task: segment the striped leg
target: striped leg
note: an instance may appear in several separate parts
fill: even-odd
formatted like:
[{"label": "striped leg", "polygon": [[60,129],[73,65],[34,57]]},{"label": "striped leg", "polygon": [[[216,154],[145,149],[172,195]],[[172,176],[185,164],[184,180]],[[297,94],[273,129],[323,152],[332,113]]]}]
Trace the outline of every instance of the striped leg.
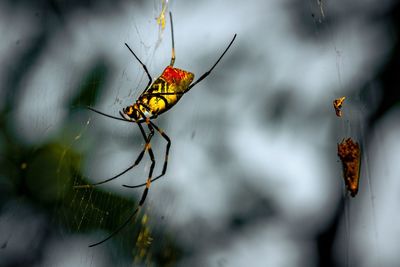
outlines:
[{"label": "striped leg", "polygon": [[[170,139],[165,132],[156,125],[151,121],[149,121],[149,122],[153,128],[155,128],[158,132],[167,142],[166,150],[163,167],[161,174],[151,180],[150,182],[153,182],[164,176],[167,170],[168,162],[169,152],[171,145],[171,141]],[[131,188],[137,188],[142,187],[147,185],[147,183],[148,182],[137,185],[131,186],[127,185],[123,185],[124,187]]]},{"label": "striped leg", "polygon": [[193,87],[200,82],[209,75],[216,66],[220,61],[233,43],[237,35],[235,33],[233,38],[228,45],[222,54],[210,69],[202,75],[196,81],[191,84],[185,92],[190,90]]},{"label": "striped leg", "polygon": [[94,247],[101,244],[105,242],[111,238],[123,229],[135,216],[140,210],[144,203],[146,199],[151,183],[151,179],[152,175],[155,165],[155,161],[154,154],[151,147],[150,140],[151,138],[154,134],[154,130],[152,126],[148,123],[148,120],[146,120],[146,124],[147,124],[150,131],[149,137],[147,139],[142,125],[139,122],[138,125],[141,131],[142,135],[146,142],[144,150],[144,151],[148,150],[150,158],[152,162],[150,169],[149,174],[146,185],[146,187],[143,192],[139,204],[134,211],[127,219],[124,223],[115,230],[109,236],[102,240],[96,243],[89,245],[89,247]]},{"label": "striped leg", "polygon": [[143,128],[141,124],[139,122],[138,124],[141,132],[145,139],[145,144],[142,150],[135,161],[133,165],[129,166],[129,167],[116,175],[110,178],[104,180],[100,182],[91,184],[74,186],[74,188],[89,188],[103,184],[113,180],[116,179],[135,167],[140,163],[149,144],[154,134],[154,130],[149,133],[147,137],[146,136]]}]

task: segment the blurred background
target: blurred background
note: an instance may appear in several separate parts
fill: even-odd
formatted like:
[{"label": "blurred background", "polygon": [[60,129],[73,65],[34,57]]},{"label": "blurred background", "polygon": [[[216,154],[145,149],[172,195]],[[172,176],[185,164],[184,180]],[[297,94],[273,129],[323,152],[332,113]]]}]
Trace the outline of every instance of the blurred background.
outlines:
[{"label": "blurred background", "polygon": [[[398,266],[400,241],[399,178],[400,93],[398,89],[400,60],[399,33],[400,4],[396,1],[328,1],[324,0],[212,1],[118,1],[2,0],[0,6],[0,178],[0,266],[374,266]],[[193,72],[198,77],[210,68],[236,32],[237,39],[212,74],[195,87],[171,110],[154,121],[172,138],[167,176],[153,183],[143,210],[127,227],[106,243],[93,248],[87,246],[105,238],[128,218],[135,208],[143,189],[126,189],[121,184],[135,185],[145,182],[150,165],[148,156],[133,170],[111,182],[92,189],[74,189],[73,186],[104,180],[122,171],[133,163],[144,143],[137,126],[101,116],[86,109],[89,105],[114,116],[139,96],[147,83],[147,75],[123,44],[127,42],[156,78],[170,62],[171,42],[168,10],[174,15],[176,67]],[[342,167],[337,155],[337,143],[349,136],[362,146],[360,190],[353,199],[346,192],[342,176]],[[157,160],[156,174],[161,172],[166,142],[156,134],[151,143]],[[331,101],[346,95],[342,118],[336,117]],[[164,13],[166,26],[162,27]]]}]

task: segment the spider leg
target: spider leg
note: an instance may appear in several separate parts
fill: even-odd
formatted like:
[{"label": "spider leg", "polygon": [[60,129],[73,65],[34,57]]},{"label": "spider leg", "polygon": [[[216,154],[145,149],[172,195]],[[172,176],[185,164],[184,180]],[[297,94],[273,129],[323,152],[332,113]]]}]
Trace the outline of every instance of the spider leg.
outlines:
[{"label": "spider leg", "polygon": [[220,61],[228,50],[233,43],[237,35],[238,34],[234,34],[234,36],[229,44],[222,54],[210,69],[202,75],[196,81],[191,84],[185,92],[189,91],[190,89],[200,82],[209,75],[216,66]]},{"label": "spider leg", "polygon": [[172,14],[173,13],[169,12],[171,28],[171,32],[172,46],[172,52],[170,64],[169,66],[173,67],[175,60],[175,56],[174,39],[173,22],[172,18]]},{"label": "spider leg", "polygon": [[[152,178],[153,171],[155,166],[155,159],[154,154],[149,141],[146,146],[146,150],[147,150],[151,161],[151,165],[146,183],[146,187],[145,191],[147,191],[150,186]],[[152,127],[150,119],[147,119],[146,122],[152,136],[154,135],[154,128]],[[144,200],[142,195],[142,199],[144,203],[145,197],[144,195]],[[142,200],[139,204],[140,205],[142,204]],[[144,191],[143,195],[145,193]],[[146,193],[147,196],[147,192]]]},{"label": "spider leg", "polygon": [[120,112],[120,114],[122,118],[113,116],[102,112],[93,108],[89,106],[87,106],[88,109],[103,116],[114,119],[131,123],[143,123],[144,121],[143,119],[135,121],[133,120],[129,120],[125,118],[122,114],[122,112]]},{"label": "spider leg", "polygon": [[129,216],[127,220],[113,232],[106,238],[96,243],[91,244],[87,247],[94,247],[101,244],[105,242],[114,236],[124,228],[132,219],[138,213],[139,209],[139,207],[137,207],[133,213]]},{"label": "spider leg", "polygon": [[[146,140],[145,149],[146,150],[148,150],[150,158],[152,162],[150,169],[148,178],[146,183],[146,187],[143,192],[140,200],[138,205],[134,211],[128,218],[124,223],[115,230],[109,236],[102,240],[96,243],[89,245],[89,247],[93,247],[101,244],[105,242],[114,236],[124,228],[125,228],[135,215],[139,212],[145,201],[151,184],[151,179],[152,175],[155,165],[155,160],[153,152],[151,147],[150,142],[146,136],[142,125],[138,123],[140,129],[144,139]],[[149,120],[146,120],[146,124],[147,124],[150,131],[150,136],[154,136],[154,131],[153,127],[149,124]]]},{"label": "spider leg", "polygon": [[89,106],[87,108],[92,111],[99,114],[107,117],[110,118],[122,121],[131,122],[131,123],[136,121],[130,121],[124,118],[117,117],[104,113],[93,108]]},{"label": "spider leg", "polygon": [[103,184],[113,180],[116,179],[135,167],[140,163],[146,150],[148,150],[150,142],[154,134],[154,130],[149,133],[147,137],[144,131],[143,127],[139,122],[138,124],[141,132],[144,137],[146,142],[142,150],[135,161],[133,165],[130,166],[126,169],[114,176],[110,178],[103,180],[103,181],[91,184],[74,186],[74,188],[89,188]]},{"label": "spider leg", "polygon": [[145,90],[149,87],[152,82],[152,78],[145,64],[140,60],[129,46],[126,42],[125,44],[126,46],[130,51],[136,59],[142,66],[146,73],[149,79],[149,81],[145,89]]},{"label": "spider leg", "polygon": [[[168,160],[170,147],[171,145],[171,141],[167,134],[161,129],[151,121],[149,121],[149,122],[153,128],[155,128],[162,137],[167,141],[166,152],[165,154],[163,168],[161,174],[151,180],[150,182],[153,182],[164,176],[167,170]],[[142,184],[131,186],[127,185],[123,185],[124,187],[131,188],[138,188],[144,186],[146,186],[147,182]]]}]

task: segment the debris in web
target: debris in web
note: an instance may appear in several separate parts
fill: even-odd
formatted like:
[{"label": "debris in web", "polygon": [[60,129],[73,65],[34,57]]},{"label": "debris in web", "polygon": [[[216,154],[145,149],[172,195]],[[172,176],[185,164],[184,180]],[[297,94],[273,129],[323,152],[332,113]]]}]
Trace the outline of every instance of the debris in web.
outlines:
[{"label": "debris in web", "polygon": [[324,20],[325,16],[323,8],[323,4],[322,0],[317,0],[318,5],[320,9],[321,16]]},{"label": "debris in web", "polygon": [[163,31],[165,28],[166,24],[165,19],[165,15],[168,5],[168,0],[162,0],[162,7],[161,11],[159,15],[156,19],[157,20],[157,24],[160,25],[160,31]]},{"label": "debris in web", "polygon": [[350,138],[345,139],[338,145],[338,155],[342,163],[343,171],[343,176],[347,190],[349,191],[352,197],[355,197],[358,191],[359,184],[360,170],[360,159],[361,154],[360,147],[358,143],[354,141]]},{"label": "debris in web", "polygon": [[343,105],[343,103],[346,98],[345,96],[338,98],[333,101],[333,105],[336,113],[336,116],[340,117],[342,116],[342,112],[341,109]]}]

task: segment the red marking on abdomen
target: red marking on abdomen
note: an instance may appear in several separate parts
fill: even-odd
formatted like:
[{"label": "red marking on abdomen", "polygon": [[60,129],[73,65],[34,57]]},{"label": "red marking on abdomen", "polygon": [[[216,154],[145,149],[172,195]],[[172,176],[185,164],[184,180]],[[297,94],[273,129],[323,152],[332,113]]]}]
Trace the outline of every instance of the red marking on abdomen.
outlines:
[{"label": "red marking on abdomen", "polygon": [[173,84],[180,85],[181,81],[187,79],[188,75],[186,71],[174,68],[170,66],[168,66],[163,72],[161,76],[168,84]]}]

